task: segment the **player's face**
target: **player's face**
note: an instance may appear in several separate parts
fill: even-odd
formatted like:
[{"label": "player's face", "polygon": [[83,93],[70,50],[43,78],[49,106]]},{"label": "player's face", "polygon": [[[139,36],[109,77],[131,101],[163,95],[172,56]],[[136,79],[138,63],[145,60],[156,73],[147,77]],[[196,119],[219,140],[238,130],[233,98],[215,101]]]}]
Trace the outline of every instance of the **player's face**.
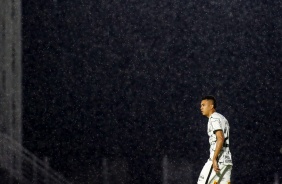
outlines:
[{"label": "player's face", "polygon": [[203,100],[201,101],[201,105],[200,109],[203,115],[208,117],[210,116],[212,112],[213,106],[212,102],[209,100]]}]

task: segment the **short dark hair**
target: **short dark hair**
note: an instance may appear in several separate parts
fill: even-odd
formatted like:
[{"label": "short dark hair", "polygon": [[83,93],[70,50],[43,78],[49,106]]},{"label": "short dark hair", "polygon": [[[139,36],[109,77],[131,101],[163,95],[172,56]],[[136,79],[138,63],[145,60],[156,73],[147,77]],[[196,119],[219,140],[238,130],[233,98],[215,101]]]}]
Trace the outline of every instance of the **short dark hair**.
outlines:
[{"label": "short dark hair", "polygon": [[202,100],[211,100],[213,102],[214,108],[215,110],[217,106],[216,100],[214,96],[209,95],[207,96],[202,97]]}]

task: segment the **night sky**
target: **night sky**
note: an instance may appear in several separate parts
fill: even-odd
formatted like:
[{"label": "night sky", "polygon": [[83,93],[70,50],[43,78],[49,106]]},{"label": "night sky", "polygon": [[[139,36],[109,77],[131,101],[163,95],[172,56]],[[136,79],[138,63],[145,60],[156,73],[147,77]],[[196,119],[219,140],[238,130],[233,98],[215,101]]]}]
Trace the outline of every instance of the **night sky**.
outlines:
[{"label": "night sky", "polygon": [[98,177],[101,166],[102,158],[126,158],[130,167],[131,183],[161,183],[161,161],[165,154],[170,158],[186,158],[193,166],[193,181],[196,181],[202,167],[208,158],[209,145],[206,131],[207,119],[200,114],[200,98],[205,95],[214,95],[218,101],[218,112],[223,114],[229,121],[231,128],[230,142],[234,165],[232,173],[232,182],[236,184],[257,183],[273,183],[275,173],[279,173],[282,182],[282,155],[279,151],[282,147],[281,97],[282,61],[282,3],[278,1],[222,0],[204,1],[200,0],[184,1],[163,0],[159,1],[135,0],[53,0],[38,1],[32,2],[23,0],[22,36],[23,44],[23,145],[40,158],[48,157],[52,168],[66,176],[69,180],[84,183],[98,175],[97,183],[102,183],[102,179]]}]

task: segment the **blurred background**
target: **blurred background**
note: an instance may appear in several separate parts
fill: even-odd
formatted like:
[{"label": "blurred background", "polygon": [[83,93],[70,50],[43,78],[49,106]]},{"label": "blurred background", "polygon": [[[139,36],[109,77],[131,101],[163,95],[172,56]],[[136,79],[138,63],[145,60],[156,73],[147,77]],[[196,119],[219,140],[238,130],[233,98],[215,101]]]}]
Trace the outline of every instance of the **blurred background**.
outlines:
[{"label": "blurred background", "polygon": [[232,183],[236,184],[257,183],[272,183],[277,184],[282,182],[282,136],[281,107],[282,52],[281,48],[282,28],[281,10],[282,5],[281,1],[247,1],[231,0],[193,1],[99,0],[95,1],[85,0],[66,1],[62,0],[39,0],[34,2],[22,0],[20,7],[21,14],[21,77],[20,81],[22,102],[22,137],[19,142],[36,157],[41,160],[72,183],[83,184],[139,183],[141,184],[196,183],[200,172],[209,155],[209,147],[207,131],[207,118],[202,116],[199,109],[202,95],[214,95],[218,102],[217,111],[228,119],[231,127],[230,146],[233,158]]}]

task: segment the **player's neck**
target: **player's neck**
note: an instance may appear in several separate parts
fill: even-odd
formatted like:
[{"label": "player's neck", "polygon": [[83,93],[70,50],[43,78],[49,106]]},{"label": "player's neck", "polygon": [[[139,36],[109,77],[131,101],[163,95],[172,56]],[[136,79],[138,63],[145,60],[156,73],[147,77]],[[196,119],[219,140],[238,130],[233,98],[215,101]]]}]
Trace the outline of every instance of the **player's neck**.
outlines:
[{"label": "player's neck", "polygon": [[213,113],[217,111],[214,110],[211,110],[211,111],[207,117],[210,118]]}]

